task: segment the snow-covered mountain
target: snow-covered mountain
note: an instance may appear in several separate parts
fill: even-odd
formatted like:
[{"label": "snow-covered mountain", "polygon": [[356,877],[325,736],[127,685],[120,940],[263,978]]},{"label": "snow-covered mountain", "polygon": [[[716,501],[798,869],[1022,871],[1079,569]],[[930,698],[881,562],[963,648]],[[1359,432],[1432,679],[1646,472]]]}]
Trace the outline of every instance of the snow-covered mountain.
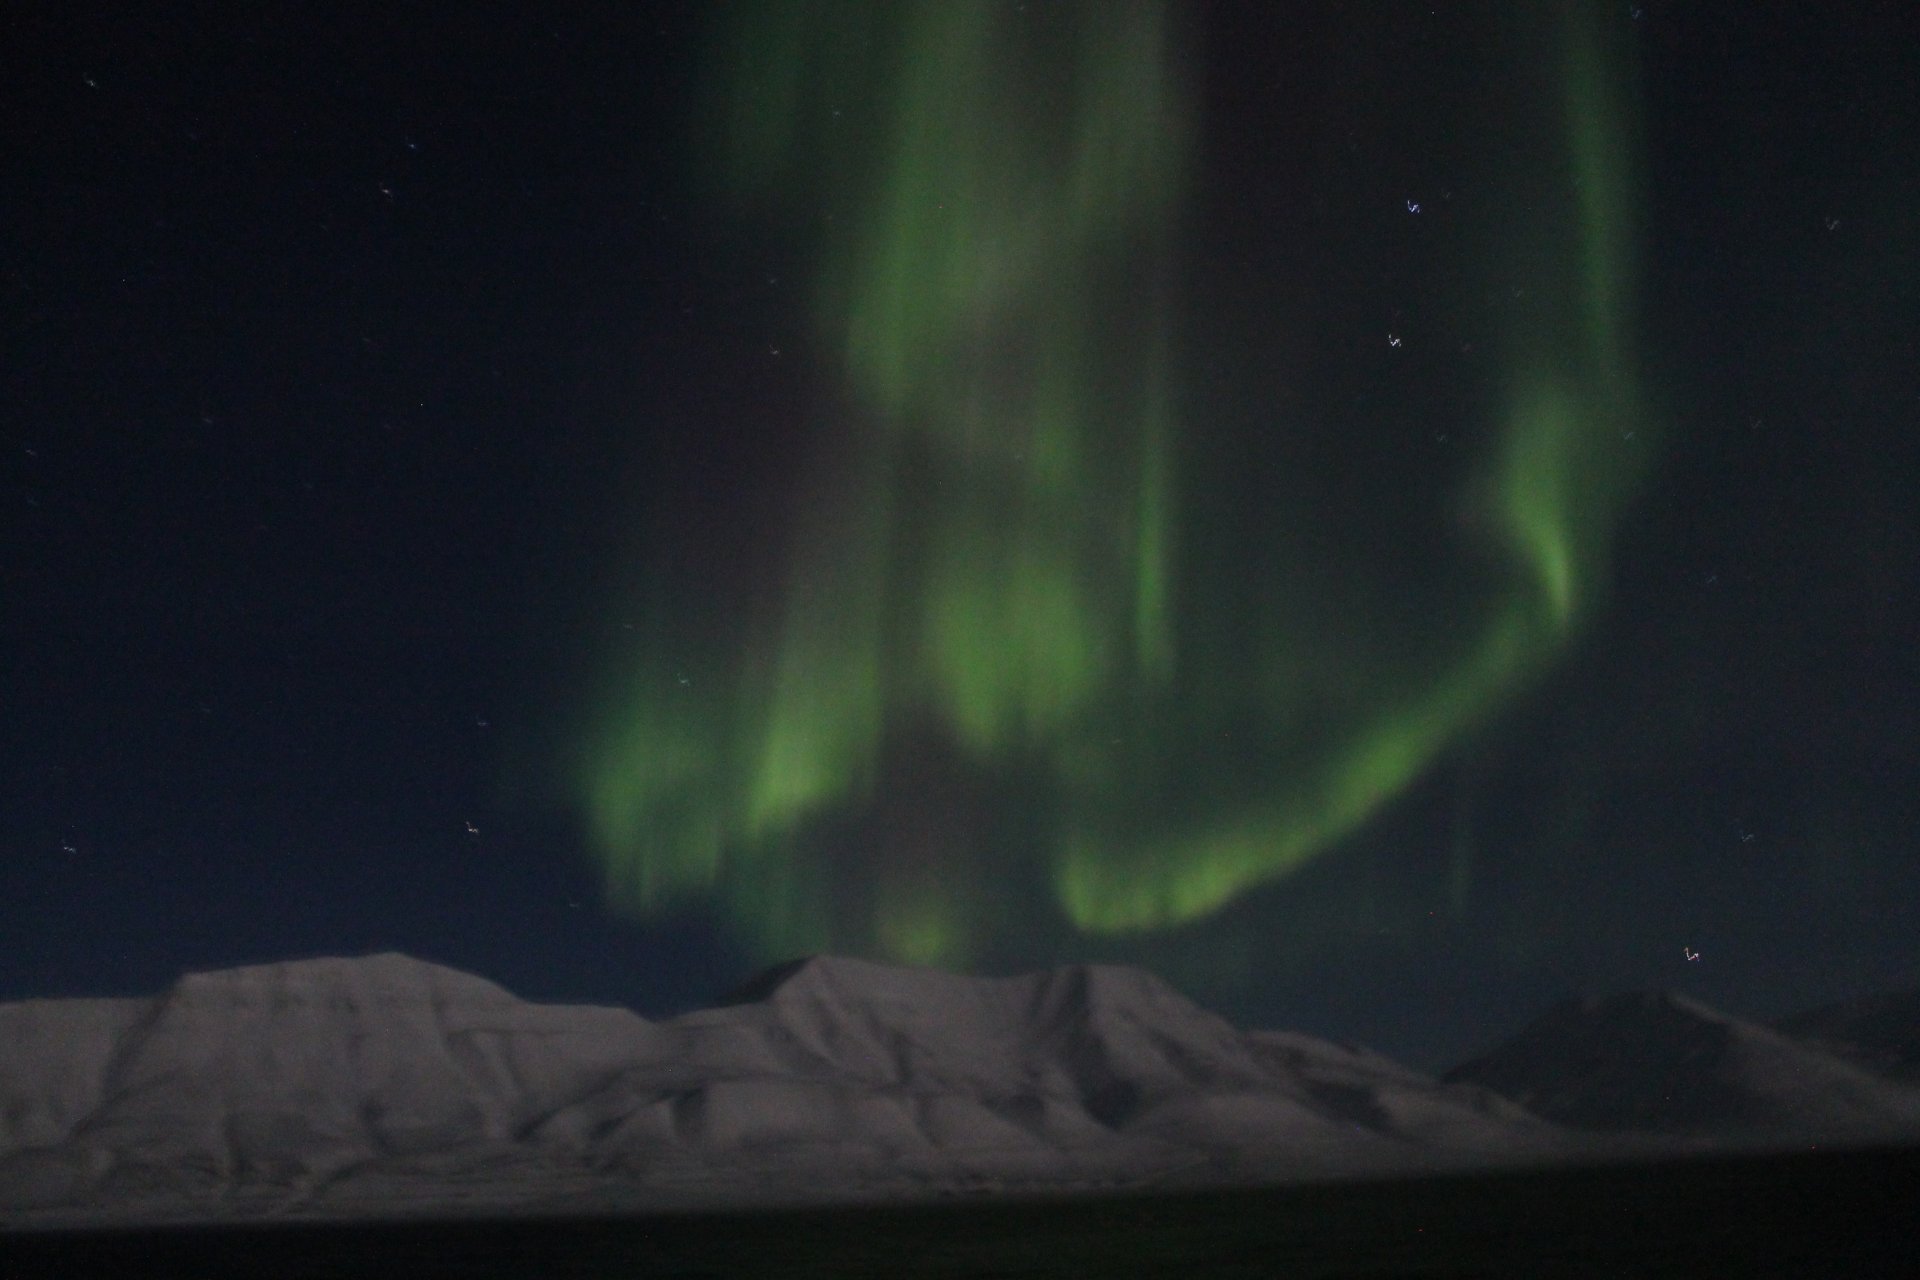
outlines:
[{"label": "snow-covered mountain", "polygon": [[1920,987],[1910,990],[1830,1004],[1777,1022],[1775,1028],[1792,1036],[1817,1042],[1820,1046],[1874,1072],[1920,1086]]},{"label": "snow-covered mountain", "polygon": [[[1371,1053],[1291,1032],[1241,1031],[1140,969],[1084,965],[1008,978],[978,978],[826,957],[771,969],[724,1005],[659,1022],[616,1008],[532,1004],[471,975],[396,954],[298,961],[190,975],[153,1000],[38,1000],[0,1006],[0,1224],[231,1219],[266,1214],[365,1218],[406,1214],[619,1211],[684,1206],[1275,1181],[1597,1159],[1697,1147],[1702,1136],[1920,1130],[1920,1091],[1866,1070],[1815,1041],[1739,1022],[1674,995],[1568,1003],[1489,1055],[1438,1080]],[[1818,1022],[1863,1039],[1867,1022]]]},{"label": "snow-covered mountain", "polygon": [[0,1007],[0,1217],[185,1219],[266,1212],[332,1214],[617,1208],[736,1200],[854,1197],[1323,1176],[1562,1155],[1567,1139],[1556,1129],[1477,1086],[1443,1084],[1373,1055],[1286,1033],[1242,1033],[1143,971],[1089,965],[996,980],[819,957],[769,972],[731,1004],[655,1023],[624,1009],[535,1005],[477,977],[395,954],[283,963],[191,975],[154,1000],[35,1000]]},{"label": "snow-covered mountain", "polygon": [[[1862,1137],[1890,1134],[1920,1139],[1920,1090],[1851,1060],[1816,1040],[1729,1017],[1683,996],[1660,991],[1566,1001],[1490,1052],[1443,1075],[1444,1081],[1484,1086],[1557,1123],[1583,1130],[1648,1132],[1748,1140]],[[1854,1024],[1821,1010],[1810,1027],[1840,1029]]]}]

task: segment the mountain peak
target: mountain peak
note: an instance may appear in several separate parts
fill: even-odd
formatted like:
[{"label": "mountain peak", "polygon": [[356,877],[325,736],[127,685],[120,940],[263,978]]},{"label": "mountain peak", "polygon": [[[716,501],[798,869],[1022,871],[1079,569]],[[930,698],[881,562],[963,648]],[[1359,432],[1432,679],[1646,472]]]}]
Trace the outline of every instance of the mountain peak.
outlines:
[{"label": "mountain peak", "polygon": [[1573,997],[1552,1008],[1545,1017],[1568,1016],[1612,1018],[1676,1017],[1706,1022],[1721,1023],[1732,1021],[1728,1016],[1700,1001],[1672,989],[1648,988],[1601,996],[1587,995]]},{"label": "mountain peak", "polygon": [[472,1003],[519,1003],[517,998],[500,986],[476,975],[393,950],[357,956],[323,956],[187,973],[168,991],[169,998],[290,1001],[333,996],[380,1002]]},{"label": "mountain peak", "polygon": [[1063,998],[1084,1008],[1124,1006],[1135,1004],[1192,1006],[1186,997],[1154,974],[1131,966],[1080,963],[1008,977],[973,976],[934,968],[891,965],[850,956],[812,954],[766,968],[730,993],[723,1003],[729,1005],[800,999],[850,1000],[857,1003],[934,1000],[975,995],[982,989],[999,988],[1009,993],[1030,987],[1041,1005],[1058,1004]]},{"label": "mountain peak", "polygon": [[387,1212],[399,1196],[436,1209],[553,1201],[563,1193],[601,1206],[683,1194],[674,1181],[832,1195],[992,1183],[1060,1188],[1223,1176],[1295,1177],[1560,1158],[1585,1150],[1590,1139],[1558,1127],[1694,1135],[1920,1132],[1920,1094],[1670,991],[1568,1001],[1480,1062],[1440,1080],[1296,1033],[1242,1032],[1144,969],[1083,963],[1011,977],[975,977],[838,956],[806,956],[761,972],[728,1005],[653,1024],[625,1009],[523,1002],[487,980],[397,952],[317,958],[187,975],[156,1000],[0,1004],[0,1214],[38,1206],[110,1212],[127,1190],[170,1179],[171,1213],[220,1216],[250,1204],[331,1213]]},{"label": "mountain peak", "polygon": [[933,970],[914,971],[845,956],[810,954],[779,963],[762,970],[734,989],[721,1001],[722,1005],[750,1004],[770,1000],[789,988],[860,988],[886,983],[898,974],[920,972],[937,973]]},{"label": "mountain peak", "polygon": [[1687,996],[1669,991],[1640,991],[1611,996],[1568,999],[1489,1052],[1444,1074],[1447,1082],[1477,1084],[1504,1095],[1552,1121],[1577,1128],[1674,1132],[1859,1127],[1920,1118],[1920,1102],[1890,1083],[1772,1029],[1727,1015]]},{"label": "mountain peak", "polygon": [[1828,1004],[1776,1022],[1774,1027],[1785,1034],[1821,1042],[1857,1064],[1911,1083],[1920,1083],[1920,987]]}]

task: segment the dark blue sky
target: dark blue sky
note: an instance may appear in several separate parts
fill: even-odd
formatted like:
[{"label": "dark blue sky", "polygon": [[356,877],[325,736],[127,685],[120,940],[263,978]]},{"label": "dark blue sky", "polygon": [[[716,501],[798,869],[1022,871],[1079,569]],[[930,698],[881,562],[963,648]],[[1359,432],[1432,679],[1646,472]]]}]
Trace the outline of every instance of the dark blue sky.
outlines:
[{"label": "dark blue sky", "polygon": [[[567,747],[552,704],[573,694],[635,542],[651,519],[710,558],[710,596],[683,608],[723,612],[791,479],[825,375],[808,365],[802,243],[713,205],[692,114],[710,44],[701,5],[409,6],[378,16],[300,5],[75,6],[27,2],[8,11],[0,128],[10,175],[0,200],[0,997],[154,992],[184,969],[392,947],[486,974],[524,995],[677,1010],[714,998],[762,962],[701,909],[642,925],[601,909],[597,870],[570,815],[517,787],[530,762]],[[1634,51],[1644,99],[1643,357],[1668,428],[1644,492],[1621,528],[1607,603],[1549,676],[1311,872],[1175,939],[1085,954],[1152,964],[1236,1019],[1360,1039],[1428,1066],[1446,1065],[1569,990],[1674,985],[1739,1014],[1775,1015],[1826,999],[1920,981],[1920,603],[1919,428],[1920,112],[1915,21],[1901,4],[1705,5],[1608,5]],[[1407,191],[1441,199],[1475,124],[1449,112],[1447,69],[1476,54],[1481,6],[1215,3],[1195,8],[1201,136],[1185,296],[1214,329],[1189,366],[1195,403],[1230,401],[1261,362],[1263,287],[1318,318],[1335,362],[1341,335],[1412,323],[1440,291],[1474,287],[1472,251],[1405,230]],[[1321,460],[1341,497],[1445,463],[1432,442],[1464,435],[1474,357],[1465,351],[1394,385],[1359,363],[1324,369],[1328,411],[1387,421],[1416,401],[1436,405],[1425,444],[1342,437]],[[1463,917],[1434,915],[1458,841],[1475,846],[1475,889]]]}]

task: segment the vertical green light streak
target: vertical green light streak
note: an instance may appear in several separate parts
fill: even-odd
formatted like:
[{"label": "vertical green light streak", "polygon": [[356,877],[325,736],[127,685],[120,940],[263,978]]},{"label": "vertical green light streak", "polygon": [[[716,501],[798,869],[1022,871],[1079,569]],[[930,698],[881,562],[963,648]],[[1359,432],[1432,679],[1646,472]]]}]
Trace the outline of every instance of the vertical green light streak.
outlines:
[{"label": "vertical green light streak", "polygon": [[[1294,868],[1356,829],[1553,655],[1592,599],[1629,475],[1618,445],[1636,410],[1627,338],[1629,163],[1606,61],[1571,3],[1565,21],[1563,220],[1545,312],[1511,334],[1507,416],[1475,487],[1505,568],[1499,588],[1459,602],[1463,617],[1424,622],[1438,637],[1419,659],[1303,623],[1313,601],[1275,600],[1266,637],[1222,671],[1178,571],[1208,549],[1184,546],[1183,509],[1208,496],[1182,494],[1168,290],[1189,120],[1164,3],[1108,0],[1029,6],[908,0],[898,4],[744,5],[727,149],[734,193],[772,192],[803,208],[818,237],[815,320],[841,384],[791,539],[784,596],[695,682],[644,665],[622,672],[586,752],[581,786],[615,898],[646,912],[691,894],[716,894],[770,951],[834,945],[927,962],[962,958],[1000,923],[990,856],[933,820],[847,869],[814,838],[837,815],[915,798],[881,795],[889,751],[942,740],[962,759],[1045,775],[1053,810],[1030,857],[1073,928],[1115,933],[1187,922]],[[1219,755],[1217,715],[1229,714],[1252,738],[1202,804],[1184,798]],[[1306,553],[1276,544],[1276,562]]]},{"label": "vertical green light streak", "polygon": [[[1087,818],[1056,864],[1056,888],[1070,918],[1085,930],[1122,931],[1164,927],[1212,912],[1251,887],[1291,870],[1358,827],[1419,774],[1457,733],[1488,714],[1554,656],[1604,577],[1607,548],[1634,469],[1623,440],[1643,424],[1626,337],[1631,275],[1627,118],[1607,72],[1589,7],[1569,0],[1561,5],[1562,80],[1569,233],[1549,317],[1509,336],[1513,365],[1505,427],[1490,463],[1493,522],[1514,569],[1507,591],[1487,605],[1479,641],[1450,663],[1413,682],[1397,669],[1378,671],[1378,694],[1353,699],[1337,745],[1273,779],[1265,795],[1182,830],[1166,831],[1138,812],[1117,821]],[[1285,723],[1311,670],[1266,689],[1269,719]]]}]

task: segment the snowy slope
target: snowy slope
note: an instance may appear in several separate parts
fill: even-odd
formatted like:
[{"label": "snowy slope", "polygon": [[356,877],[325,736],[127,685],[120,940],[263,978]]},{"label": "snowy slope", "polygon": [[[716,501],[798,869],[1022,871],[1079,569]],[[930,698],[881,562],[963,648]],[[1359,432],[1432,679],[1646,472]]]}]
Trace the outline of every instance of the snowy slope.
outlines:
[{"label": "snowy slope", "polygon": [[1920,1091],[1865,1069],[1809,1041],[1725,1015],[1685,997],[1662,991],[1566,1001],[1484,1056],[1445,1073],[1443,1080],[1489,1087],[1543,1117],[1578,1129],[1740,1137],[1920,1135]]},{"label": "snowy slope", "polygon": [[107,1069],[131,1028],[140,1021],[150,1003],[142,1000],[72,999],[27,1001],[0,1005],[0,1152],[61,1142],[98,1105],[104,1094]]},{"label": "snowy slope", "polygon": [[1794,1037],[1812,1041],[1866,1069],[1920,1086],[1920,987],[1912,990],[1834,1003],[1774,1023],[1775,1029]]},{"label": "snowy slope", "polygon": [[1565,1134],[1475,1085],[1443,1084],[1372,1055],[1285,1033],[1242,1033],[1141,970],[1086,965],[996,980],[820,957],[770,972],[734,1003],[658,1023],[621,1009],[535,1005],[471,975],[394,954],[267,965],[188,976],[153,1001],[37,1001],[0,1007],[0,1216],[7,1220],[171,1220],[270,1213],[349,1214],[620,1208],[743,1200],[917,1195],[958,1190],[1049,1189],[1396,1171],[1479,1159],[1550,1159],[1568,1151]]}]

